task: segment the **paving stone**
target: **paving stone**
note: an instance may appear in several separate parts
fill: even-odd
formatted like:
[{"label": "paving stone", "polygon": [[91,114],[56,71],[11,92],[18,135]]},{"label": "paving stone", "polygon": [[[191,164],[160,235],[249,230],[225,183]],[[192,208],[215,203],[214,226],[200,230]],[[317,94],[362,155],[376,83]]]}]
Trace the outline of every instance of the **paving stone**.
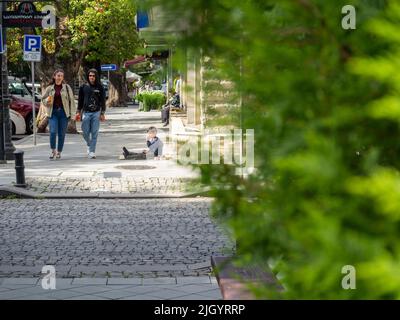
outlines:
[{"label": "paving stone", "polygon": [[116,290],[110,290],[112,291],[108,291],[100,293],[96,293],[95,295],[101,297],[109,299],[119,299],[131,296],[131,293],[127,292],[128,291]]},{"label": "paving stone", "polygon": [[176,284],[176,278],[174,277],[161,277],[159,278],[147,278],[143,279],[143,285],[153,285],[172,284]]},{"label": "paving stone", "polygon": [[[41,270],[42,266],[51,262],[55,264],[57,281],[66,277],[87,278],[151,278],[159,278],[179,276],[208,276],[211,272],[211,268],[205,260],[209,261],[211,254],[220,253],[227,248],[234,248],[234,244],[229,242],[209,216],[210,199],[199,198],[193,199],[119,199],[115,200],[95,199],[81,199],[74,201],[63,199],[23,199],[16,201],[1,199],[1,206],[7,207],[8,214],[0,216],[2,231],[0,238],[0,257],[4,258],[0,263],[0,274],[15,278],[37,276],[38,281],[43,277]],[[54,207],[60,208],[55,212]]]},{"label": "paving stone", "polygon": [[4,286],[11,285],[35,285],[38,283],[39,279],[37,278],[4,278],[3,281],[2,285]]},{"label": "paving stone", "polygon": [[57,299],[49,297],[44,295],[39,295],[41,296],[26,296],[18,297],[10,299],[11,300],[57,300]]},{"label": "paving stone", "polygon": [[12,291],[2,292],[0,294],[0,300],[7,300],[22,297],[30,295],[28,294],[30,293],[26,293],[21,290],[10,290]]},{"label": "paving stone", "polygon": [[112,300],[106,298],[93,295],[82,295],[80,296],[72,297],[64,299],[65,300]]},{"label": "paving stone", "polygon": [[214,300],[216,299],[207,297],[197,294],[188,294],[183,296],[171,299],[172,300]]},{"label": "paving stone", "polygon": [[207,298],[209,298],[219,300],[223,300],[223,298],[220,289],[218,288],[219,289],[215,289],[208,291],[204,291],[197,293],[198,295],[203,296]]},{"label": "paving stone", "polygon": [[214,286],[215,285],[207,284],[184,284],[186,285],[181,285],[179,286],[179,290],[189,293],[200,294],[200,293],[209,291],[214,290],[219,290],[219,288]]},{"label": "paving stone", "polygon": [[142,295],[138,295],[126,297],[125,297],[118,300],[163,300],[163,299],[153,296],[144,294]]},{"label": "paving stone", "polygon": [[73,285],[106,285],[107,283],[107,278],[74,278],[72,282]]},{"label": "paving stone", "polygon": [[187,295],[189,293],[179,290],[179,288],[173,287],[170,288],[172,289],[162,289],[158,291],[152,292],[151,293],[152,296],[167,300],[167,299],[171,299]]},{"label": "paving stone", "polygon": [[74,292],[85,294],[91,294],[100,293],[113,290],[112,289],[111,286],[89,285],[89,286],[78,287],[69,289],[68,289],[69,291]]},{"label": "paving stone", "polygon": [[121,290],[128,292],[133,296],[134,295],[142,295],[160,291],[167,288],[163,287],[157,286],[147,285],[145,285],[147,286],[139,286],[123,289]]},{"label": "paving stone", "polygon": [[209,284],[211,283],[210,278],[211,277],[205,276],[207,277],[201,276],[197,277],[177,277],[177,284]]},{"label": "paving stone", "polygon": [[108,278],[107,285],[142,285],[143,281],[143,279],[141,278]]}]

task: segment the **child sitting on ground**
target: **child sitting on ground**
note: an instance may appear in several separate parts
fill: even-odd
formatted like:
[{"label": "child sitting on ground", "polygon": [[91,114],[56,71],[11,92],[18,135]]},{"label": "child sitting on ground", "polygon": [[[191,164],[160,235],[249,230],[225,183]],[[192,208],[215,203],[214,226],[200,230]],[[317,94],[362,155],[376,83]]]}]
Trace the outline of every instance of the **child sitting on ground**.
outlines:
[{"label": "child sitting on ground", "polygon": [[151,153],[154,154],[155,159],[160,159],[162,155],[163,147],[163,143],[157,136],[157,130],[156,128],[152,126],[147,130],[147,134],[146,143],[148,148],[144,150],[141,153],[133,152],[128,151],[126,147],[123,147],[123,154],[125,159],[143,160],[147,159],[147,154]]}]

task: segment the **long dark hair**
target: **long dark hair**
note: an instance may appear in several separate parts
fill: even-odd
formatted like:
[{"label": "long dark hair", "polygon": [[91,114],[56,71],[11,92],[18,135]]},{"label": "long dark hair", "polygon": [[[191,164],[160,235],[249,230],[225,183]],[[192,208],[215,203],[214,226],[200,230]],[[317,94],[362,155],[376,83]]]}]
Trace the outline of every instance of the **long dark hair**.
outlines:
[{"label": "long dark hair", "polygon": [[[57,73],[63,73],[65,76],[65,73],[63,69],[56,69],[53,74],[52,77],[51,81],[50,81],[49,85],[54,85],[55,83],[55,77]],[[63,83],[65,83],[65,79],[64,77]]]},{"label": "long dark hair", "polygon": [[94,73],[95,75],[95,86],[97,87],[101,86],[100,79],[99,80],[99,75],[96,69],[89,69],[87,73],[87,81],[90,86],[89,75],[90,73]]}]

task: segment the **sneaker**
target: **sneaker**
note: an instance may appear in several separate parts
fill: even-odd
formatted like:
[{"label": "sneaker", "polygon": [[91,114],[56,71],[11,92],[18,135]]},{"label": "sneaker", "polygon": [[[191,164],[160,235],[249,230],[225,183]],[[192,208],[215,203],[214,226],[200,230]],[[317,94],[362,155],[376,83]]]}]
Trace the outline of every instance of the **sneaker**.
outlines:
[{"label": "sneaker", "polygon": [[56,152],[52,152],[49,157],[50,160],[54,160],[56,156]]},{"label": "sneaker", "polygon": [[129,155],[129,151],[124,147],[122,148],[123,150],[123,154],[125,159],[127,159],[128,155]]},{"label": "sneaker", "polygon": [[96,156],[94,152],[90,152],[88,156],[90,159],[96,159]]}]

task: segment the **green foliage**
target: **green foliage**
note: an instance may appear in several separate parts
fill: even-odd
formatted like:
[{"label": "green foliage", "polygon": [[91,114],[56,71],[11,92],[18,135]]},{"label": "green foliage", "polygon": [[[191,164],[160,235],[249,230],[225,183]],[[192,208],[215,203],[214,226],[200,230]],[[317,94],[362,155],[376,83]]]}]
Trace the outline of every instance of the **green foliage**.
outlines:
[{"label": "green foliage", "polygon": [[[243,105],[241,112],[242,129],[255,129],[255,173],[246,178],[235,175],[234,167],[222,165],[201,165],[202,182],[211,186],[214,198],[213,215],[223,218],[233,232],[238,244],[238,258],[242,263],[257,262],[269,263],[281,277],[285,290],[279,294],[267,287],[257,293],[262,297],[305,299],[400,299],[400,245],[398,239],[400,228],[400,156],[399,90],[400,38],[397,31],[400,26],[400,7],[395,1],[365,0],[351,1],[357,10],[357,30],[341,29],[342,8],[349,1],[303,0],[258,1],[200,0],[157,1],[171,17],[170,25],[174,23],[173,17],[179,16],[194,22],[177,45],[187,49],[201,50],[205,56],[220,61],[218,71],[235,84],[234,90],[241,94]],[[341,285],[342,277],[341,268],[352,264],[357,270],[357,290],[344,290]],[[233,123],[240,126],[238,119]]]},{"label": "green foliage", "polygon": [[150,91],[146,92],[142,92],[138,94],[136,99],[140,102],[142,103],[142,108],[139,110],[141,111],[160,110],[163,105],[165,104],[166,100],[166,98],[164,94],[156,91]]},{"label": "green foliage", "polygon": [[[55,3],[58,24],[56,32],[52,30],[37,29],[33,32],[42,35],[45,53],[55,56],[60,65],[69,64],[72,59],[76,64],[78,57],[83,62],[101,61],[103,63],[115,63],[119,65],[124,61],[133,57],[136,49],[141,46],[136,29],[135,19],[136,11],[136,1],[128,0],[120,0],[116,1],[106,0],[60,0]],[[16,64],[22,62],[22,37],[26,30],[16,29],[7,29],[7,39],[10,50],[8,50],[8,61]],[[39,10],[43,4],[37,4]]]},{"label": "green foliage", "polygon": [[133,57],[133,52],[138,46],[139,41],[137,36],[135,23],[136,7],[135,1],[127,0],[112,1],[110,0],[70,0],[69,4],[71,12],[78,12],[79,14],[72,17],[68,20],[68,27],[72,34],[71,45],[75,47],[80,47],[83,43],[87,43],[85,59],[88,61],[94,61],[98,60],[110,63],[112,62],[120,64],[125,60]]}]

